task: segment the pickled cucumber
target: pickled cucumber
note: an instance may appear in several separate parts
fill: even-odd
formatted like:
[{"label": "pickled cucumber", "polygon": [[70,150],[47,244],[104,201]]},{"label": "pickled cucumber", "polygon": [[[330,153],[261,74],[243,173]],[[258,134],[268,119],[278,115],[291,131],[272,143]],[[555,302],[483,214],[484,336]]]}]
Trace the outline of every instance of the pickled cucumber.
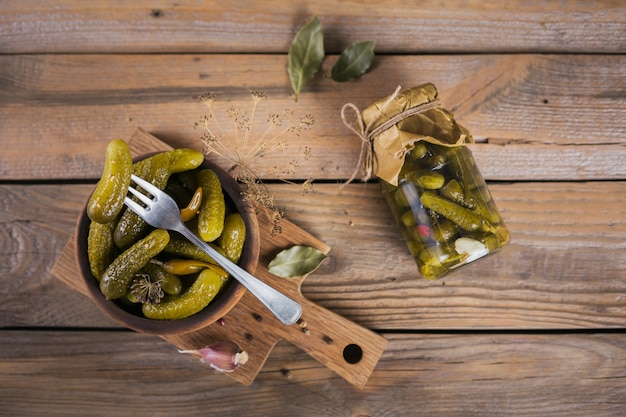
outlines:
[{"label": "pickled cucumber", "polygon": [[171,296],[163,300],[158,304],[143,304],[142,309],[144,316],[150,319],[163,320],[172,320],[185,318],[197,313],[206,307],[215,297],[223,286],[225,279],[221,274],[212,269],[205,269],[199,275],[191,286],[179,296]]},{"label": "pickled cucumber", "polygon": [[100,223],[108,223],[113,221],[121,211],[130,181],[132,170],[132,158],[130,152],[126,143],[120,139],[116,139],[109,143],[106,150],[103,174],[89,200],[87,206],[87,212],[88,216],[92,221]]},{"label": "pickled cucumber", "polygon": [[225,219],[223,232],[216,242],[219,247],[224,251],[226,257],[233,262],[237,263],[241,256],[245,240],[246,232],[246,227],[242,217],[239,213],[231,213]]},{"label": "pickled cucumber", "polygon": [[224,196],[219,178],[215,172],[209,169],[204,169],[198,172],[197,178],[199,186],[202,187],[202,193],[203,197],[198,216],[198,234],[205,242],[211,242],[217,239],[221,234],[224,228],[225,212],[225,203]]},{"label": "pickled cucumber", "polygon": [[471,209],[475,208],[476,204],[475,200],[470,198],[468,194],[466,194],[463,185],[459,183],[455,178],[444,185],[441,190],[441,194],[445,197],[454,202],[464,206]]},{"label": "pickled cucumber", "polygon": [[451,180],[442,188],[441,192],[443,196],[474,211],[476,213],[489,222],[494,223],[499,222],[499,213],[488,205],[491,200],[485,201],[483,197],[478,194],[480,188],[469,191],[465,190],[462,184],[461,184],[456,180]]},{"label": "pickled cucumber", "polygon": [[444,185],[445,181],[445,177],[441,174],[437,172],[428,172],[426,173],[421,173],[416,175],[415,181],[417,185],[424,189],[434,190],[440,188]]},{"label": "pickled cucumber", "polygon": [[465,230],[472,231],[477,231],[483,227],[483,222],[480,216],[469,210],[455,203],[433,193],[425,192],[421,197],[421,201],[424,206],[425,207],[441,215]]},{"label": "pickled cucumber", "polygon": [[426,143],[421,142],[417,142],[413,145],[413,149],[405,156],[411,161],[415,161],[420,159],[424,157],[428,154],[428,149],[425,144]]},{"label": "pickled cucumber", "polygon": [[450,221],[446,220],[441,221],[436,223],[433,227],[433,232],[435,239],[439,242],[448,242],[454,238],[457,234],[457,229],[455,225]]},{"label": "pickled cucumber", "polygon": [[188,148],[178,148],[167,152],[170,160],[169,170],[171,174],[175,174],[192,170],[199,167],[204,160],[204,156],[202,152]]},{"label": "pickled cucumber", "polygon": [[152,258],[158,255],[168,243],[170,238],[169,234],[166,230],[160,229],[156,229],[143,239],[135,243],[116,258],[112,262],[105,271],[100,282],[100,289],[105,298],[110,299],[116,299],[124,296],[128,290],[128,285],[131,281],[136,273]]},{"label": "pickled cucumber", "polygon": [[[203,261],[216,264],[217,263],[211,256],[183,237],[176,235],[172,235],[170,241],[163,251],[165,253]],[[212,243],[208,243],[221,254],[225,256],[224,251],[218,246]]]},{"label": "pickled cucumber", "polygon": [[115,249],[113,238],[113,232],[115,224],[113,222],[104,224],[96,222],[91,222],[89,227],[87,247],[89,266],[92,274],[99,282],[107,267],[112,261],[114,257]]}]

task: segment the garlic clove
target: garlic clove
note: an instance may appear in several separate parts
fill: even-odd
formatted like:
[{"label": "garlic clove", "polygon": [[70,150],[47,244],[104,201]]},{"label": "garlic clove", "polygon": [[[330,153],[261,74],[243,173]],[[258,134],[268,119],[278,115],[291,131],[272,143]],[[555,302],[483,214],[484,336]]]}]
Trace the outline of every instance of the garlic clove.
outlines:
[{"label": "garlic clove", "polygon": [[231,372],[241,365],[244,365],[248,360],[248,355],[246,351],[242,351],[240,347],[236,343],[229,341],[217,341],[200,349],[190,350],[179,350],[180,353],[185,353],[199,355],[201,363],[207,363],[213,368],[221,372]]},{"label": "garlic clove", "polygon": [[460,254],[464,254],[469,256],[465,261],[467,264],[486,255],[489,253],[489,249],[481,242],[470,238],[463,237],[455,240],[455,250]]}]

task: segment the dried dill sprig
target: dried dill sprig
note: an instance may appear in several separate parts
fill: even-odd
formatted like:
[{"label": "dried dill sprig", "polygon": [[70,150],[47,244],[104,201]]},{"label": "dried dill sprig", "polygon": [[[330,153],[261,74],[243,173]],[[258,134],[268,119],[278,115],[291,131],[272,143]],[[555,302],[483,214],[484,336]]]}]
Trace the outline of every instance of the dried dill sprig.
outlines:
[{"label": "dried dill sprig", "polygon": [[285,218],[284,210],[280,209],[276,204],[276,200],[275,195],[268,190],[261,180],[254,178],[247,177],[241,179],[242,184],[244,184],[244,189],[242,194],[243,200],[255,203],[259,206],[264,208],[267,212],[268,216],[272,222],[272,227],[270,231],[271,237],[281,232],[280,221]]},{"label": "dried dill sprig", "polygon": [[[286,109],[279,113],[270,112],[266,118],[267,128],[260,133],[253,132],[253,123],[259,103],[268,98],[263,92],[250,91],[252,102],[251,108],[247,111],[235,106],[228,107],[225,112],[227,121],[233,131],[229,136],[214,113],[215,94],[207,93],[200,97],[200,101],[207,106],[208,112],[193,126],[197,129],[203,129],[201,140],[205,155],[214,154],[230,164],[228,171],[233,177],[244,185],[244,200],[253,202],[267,210],[272,222],[272,236],[280,232],[280,222],[285,216],[284,211],[277,207],[275,197],[261,181],[254,168],[256,161],[271,153],[288,151],[288,139],[310,129],[314,124],[314,119],[309,113],[296,120],[293,110]],[[292,160],[284,167],[274,166],[268,174],[289,184],[295,184],[285,178],[293,175],[300,166],[298,160]],[[313,189],[313,179],[309,178],[301,185],[303,194],[310,193]],[[302,155],[305,160],[309,159],[312,149],[305,145]]]}]

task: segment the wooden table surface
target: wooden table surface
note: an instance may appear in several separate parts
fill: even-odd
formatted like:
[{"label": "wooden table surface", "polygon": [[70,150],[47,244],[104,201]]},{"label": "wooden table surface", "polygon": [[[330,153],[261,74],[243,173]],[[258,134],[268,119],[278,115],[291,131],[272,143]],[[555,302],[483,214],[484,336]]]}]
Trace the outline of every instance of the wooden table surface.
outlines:
[{"label": "wooden table surface", "polygon": [[[538,1],[300,1],[65,1],[3,0],[0,4],[0,402],[0,415],[13,416],[393,416],[623,416],[626,412],[626,27],[626,4],[619,0],[562,2]],[[289,342],[278,342],[253,384],[246,386],[207,367],[160,338],[127,330],[103,314],[92,301],[55,278],[50,272],[72,232],[77,215],[101,173],[105,146],[114,138],[129,139],[139,126],[174,147],[202,148],[201,132],[193,126],[208,110],[197,98],[206,92],[216,93],[215,109],[223,113],[228,106],[249,107],[251,89],[265,92],[256,121],[286,109],[315,118],[311,129],[289,139],[287,151],[258,160],[257,169],[290,220],[333,248],[323,266],[303,282],[302,292],[311,301],[385,337],[389,343],[365,387],[360,390]],[[434,282],[420,279],[376,183],[357,181],[339,191],[338,185],[350,177],[357,162],[361,142],[341,123],[340,108],[349,101],[362,109],[401,86],[406,88],[433,81],[444,103],[478,140],[471,148],[513,237],[510,245],[500,253]],[[324,29],[327,56],[320,72],[295,101],[287,74],[287,51],[297,29],[317,14]],[[346,45],[368,39],[376,40],[376,57],[372,69],[357,81],[337,84],[329,76],[332,65]],[[286,167],[308,145],[311,154],[288,179],[296,183],[313,177],[314,192],[303,197],[300,186],[272,180],[272,167]]]}]

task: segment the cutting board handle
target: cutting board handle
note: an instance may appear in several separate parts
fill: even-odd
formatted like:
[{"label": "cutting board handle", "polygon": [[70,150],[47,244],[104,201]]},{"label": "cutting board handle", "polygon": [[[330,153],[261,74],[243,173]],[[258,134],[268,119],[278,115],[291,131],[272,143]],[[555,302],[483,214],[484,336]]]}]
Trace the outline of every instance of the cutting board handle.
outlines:
[{"label": "cutting board handle", "polygon": [[357,387],[363,387],[377,364],[387,344],[387,340],[378,334],[371,331],[302,297],[298,300],[303,308],[303,314],[300,322],[287,328],[283,336],[285,340],[289,341]]}]

